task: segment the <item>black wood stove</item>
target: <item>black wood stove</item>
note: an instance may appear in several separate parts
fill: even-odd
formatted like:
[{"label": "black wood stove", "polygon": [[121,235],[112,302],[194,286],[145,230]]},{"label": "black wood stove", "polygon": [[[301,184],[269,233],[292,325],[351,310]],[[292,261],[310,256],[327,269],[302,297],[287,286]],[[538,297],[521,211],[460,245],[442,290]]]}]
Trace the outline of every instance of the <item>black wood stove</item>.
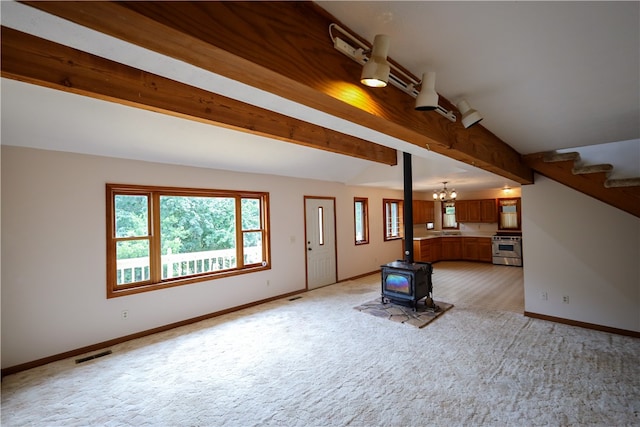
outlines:
[{"label": "black wood stove", "polygon": [[411,153],[403,153],[404,199],[404,233],[405,259],[381,265],[382,283],[382,303],[394,302],[398,304],[412,307],[415,311],[419,301],[425,297],[425,307],[430,310],[439,310],[432,300],[432,275],[433,269],[431,263],[425,262],[414,262],[413,251],[413,242],[412,169]]},{"label": "black wood stove", "polygon": [[433,307],[432,292],[432,273],[433,269],[431,263],[423,262],[417,262],[395,261],[381,266],[382,282],[382,303],[391,302],[416,308],[420,300],[426,297],[425,304],[427,308]]}]

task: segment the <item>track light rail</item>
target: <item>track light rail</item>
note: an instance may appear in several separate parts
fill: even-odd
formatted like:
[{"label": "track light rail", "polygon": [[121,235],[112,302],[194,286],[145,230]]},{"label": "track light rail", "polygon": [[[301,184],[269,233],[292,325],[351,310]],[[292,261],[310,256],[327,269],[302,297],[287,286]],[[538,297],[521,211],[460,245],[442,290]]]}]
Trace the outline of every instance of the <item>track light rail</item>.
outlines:
[{"label": "track light rail", "polygon": [[[334,44],[334,48],[361,65],[366,64],[369,60],[368,56],[372,49],[357,38],[335,23],[329,24],[329,35]],[[418,97],[419,91],[415,88],[423,82],[416,80],[407,74],[398,67],[389,62],[389,65],[392,71],[389,74],[389,83],[414,98]],[[434,111],[453,122],[457,119],[454,113],[438,105]],[[334,29],[341,33],[345,38],[334,36],[333,31]]]}]

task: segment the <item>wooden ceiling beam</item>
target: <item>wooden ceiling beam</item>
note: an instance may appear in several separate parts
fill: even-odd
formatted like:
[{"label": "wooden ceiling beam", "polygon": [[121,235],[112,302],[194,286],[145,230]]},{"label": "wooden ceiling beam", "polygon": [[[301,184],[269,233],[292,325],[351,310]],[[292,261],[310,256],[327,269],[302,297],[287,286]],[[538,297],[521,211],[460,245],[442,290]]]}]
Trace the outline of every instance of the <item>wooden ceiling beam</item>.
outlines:
[{"label": "wooden ceiling beam", "polygon": [[[220,2],[198,1],[168,2],[110,2],[24,1],[29,5],[79,24],[278,95],[290,100],[350,121],[524,184],[533,183],[533,173],[514,149],[479,124],[466,130],[459,121],[454,123],[434,112],[418,112],[413,109],[413,99],[396,88],[368,89],[358,83],[361,66],[334,49],[328,34],[329,24],[333,22],[343,25],[313,2]],[[458,112],[452,104],[441,96],[440,103],[442,107]]]},{"label": "wooden ceiling beam", "polygon": [[396,150],[358,138],[344,134],[216,94],[45,40],[10,28],[2,27],[2,59],[1,64],[2,76],[13,79],[109,101],[246,132],[323,150],[389,165],[397,164]]}]

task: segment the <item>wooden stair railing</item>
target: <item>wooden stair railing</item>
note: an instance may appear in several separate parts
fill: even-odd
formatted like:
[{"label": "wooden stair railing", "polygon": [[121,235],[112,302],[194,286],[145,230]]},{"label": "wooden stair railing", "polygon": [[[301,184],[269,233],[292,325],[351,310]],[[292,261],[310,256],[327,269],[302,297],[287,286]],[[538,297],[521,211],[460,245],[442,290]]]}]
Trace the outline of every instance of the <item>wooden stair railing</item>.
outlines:
[{"label": "wooden stair railing", "polygon": [[532,169],[540,174],[633,215],[640,218],[640,178],[614,179],[608,179],[614,167],[609,164],[587,165],[580,165],[580,155],[576,152],[563,153],[551,152],[523,155],[523,161]]}]

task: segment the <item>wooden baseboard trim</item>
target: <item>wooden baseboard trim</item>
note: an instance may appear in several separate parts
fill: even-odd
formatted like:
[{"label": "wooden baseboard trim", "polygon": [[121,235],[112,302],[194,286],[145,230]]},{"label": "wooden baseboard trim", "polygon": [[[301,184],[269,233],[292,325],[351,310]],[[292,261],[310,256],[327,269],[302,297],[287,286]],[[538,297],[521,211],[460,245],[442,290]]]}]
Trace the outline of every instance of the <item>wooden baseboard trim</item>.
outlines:
[{"label": "wooden baseboard trim", "polygon": [[640,338],[640,332],[616,328],[573,320],[525,311],[524,315],[528,317],[549,321],[574,326],[611,333],[619,335],[628,336],[636,338]]},{"label": "wooden baseboard trim", "polygon": [[346,281],[356,280],[365,277],[375,274],[380,274],[381,269],[379,269],[366,273],[358,275],[352,277],[339,280],[337,283],[348,282]]},{"label": "wooden baseboard trim", "polygon": [[104,349],[124,342],[187,325],[251,307],[306,292],[306,289],[300,290],[230,308],[162,326],[121,337],[83,347],[18,365],[1,369],[1,379],[6,376],[61,360]]}]

